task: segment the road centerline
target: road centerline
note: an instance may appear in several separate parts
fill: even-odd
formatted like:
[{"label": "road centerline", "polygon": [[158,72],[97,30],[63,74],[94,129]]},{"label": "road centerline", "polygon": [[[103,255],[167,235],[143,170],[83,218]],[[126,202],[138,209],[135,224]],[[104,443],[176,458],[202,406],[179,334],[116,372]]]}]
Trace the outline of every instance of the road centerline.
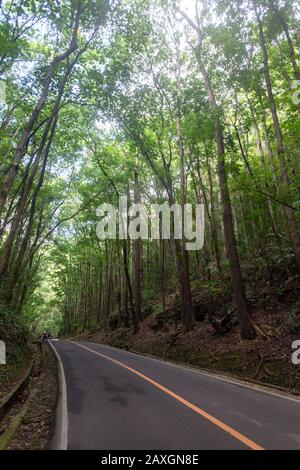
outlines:
[{"label": "road centerline", "polygon": [[81,344],[76,342],[70,341],[71,343],[76,345],[110,361],[123,368],[138,376],[144,380],[160,390],[169,396],[170,396],[196,413],[212,423],[219,428],[236,439],[241,442],[252,450],[263,450],[265,449],[241,433],[204,410],[196,405],[192,403],[176,393],[139,371],[125,364],[124,363],[104,354],[87,347]]}]

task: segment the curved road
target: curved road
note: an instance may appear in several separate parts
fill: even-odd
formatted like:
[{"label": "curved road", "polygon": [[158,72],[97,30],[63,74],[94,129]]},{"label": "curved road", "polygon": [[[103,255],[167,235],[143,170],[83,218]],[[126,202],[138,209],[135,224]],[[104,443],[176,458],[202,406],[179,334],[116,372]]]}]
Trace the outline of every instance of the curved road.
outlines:
[{"label": "curved road", "polygon": [[300,449],[300,401],[257,389],[180,366],[94,343],[77,343],[65,341],[52,341],[53,345],[62,362],[65,376],[66,396],[62,403],[66,418],[63,428],[63,443],[69,449],[131,450],[144,449],[166,450],[237,449]]}]

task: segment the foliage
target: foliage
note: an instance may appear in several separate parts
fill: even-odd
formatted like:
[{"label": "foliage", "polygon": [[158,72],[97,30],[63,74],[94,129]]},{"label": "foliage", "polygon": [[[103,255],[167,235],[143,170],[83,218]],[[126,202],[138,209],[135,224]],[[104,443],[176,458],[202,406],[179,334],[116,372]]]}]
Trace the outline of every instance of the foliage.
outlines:
[{"label": "foliage", "polygon": [[[44,328],[71,334],[90,328],[109,328],[109,317],[114,326],[133,324],[137,329],[150,300],[159,299],[154,314],[164,313],[167,295],[174,293],[181,298],[181,320],[188,329],[194,322],[192,294],[231,299],[233,292],[245,288],[236,285],[234,270],[241,263],[248,297],[257,279],[271,280],[275,275],[289,278],[291,274],[299,274],[300,245],[299,232],[299,171],[300,107],[292,101],[293,81],[300,77],[298,9],[296,1],[264,2],[213,0],[209,6],[199,0],[195,11],[184,2],[131,0],[126,2],[100,0],[52,2],[35,0],[19,2],[4,1],[0,13],[0,77],[7,84],[7,103],[0,103],[0,247],[1,317],[28,323],[31,331],[39,332]],[[141,242],[114,240],[99,241],[96,236],[97,208],[103,201],[118,205],[118,195],[128,195],[130,200],[147,204],[183,202],[204,203],[206,214],[206,242],[202,251],[185,254],[181,244],[163,240]],[[224,229],[230,208],[233,214],[231,248]],[[220,189],[220,160],[223,158],[228,197]],[[222,156],[216,130],[218,124],[224,146]],[[230,254],[236,246],[238,259],[233,264]],[[242,305],[237,305],[241,321]]]}]

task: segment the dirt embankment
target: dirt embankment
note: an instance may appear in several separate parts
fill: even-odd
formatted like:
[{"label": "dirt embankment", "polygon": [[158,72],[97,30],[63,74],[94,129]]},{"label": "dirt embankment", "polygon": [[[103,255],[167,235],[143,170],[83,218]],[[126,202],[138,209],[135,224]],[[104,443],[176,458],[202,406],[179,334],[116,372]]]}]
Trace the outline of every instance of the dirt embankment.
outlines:
[{"label": "dirt embankment", "polygon": [[137,334],[133,335],[132,328],[118,328],[119,319],[111,318],[111,331],[100,330],[80,334],[77,339],[96,342],[192,365],[197,367],[279,387],[294,392],[300,393],[300,365],[294,365],[292,361],[292,343],[300,338],[300,276],[295,276],[288,278],[276,276],[274,280],[267,281],[259,277],[249,288],[248,295],[252,316],[257,332],[257,339],[243,342],[240,338],[237,312],[230,293],[225,284],[219,283],[213,291],[198,283],[193,283],[193,296],[196,312],[197,326],[191,331],[185,332],[180,325],[180,306],[175,292],[170,292],[166,298],[164,315],[162,313],[162,300],[158,298],[144,306],[144,319]]},{"label": "dirt embankment", "polygon": [[143,323],[138,333],[133,336],[132,329],[119,328],[111,332],[87,332],[76,338],[85,341],[97,342],[132,351],[153,355],[163,358],[192,365],[203,369],[221,372],[229,375],[259,382],[286,389],[291,392],[300,392],[300,366],[292,364],[292,342],[300,338],[300,334],[289,333],[282,321],[283,312],[277,309],[277,311],[263,312],[256,312],[253,317],[254,322],[266,331],[272,331],[271,337],[259,337],[255,340],[249,341],[241,341],[237,325],[224,335],[217,335],[212,326],[207,320],[202,321],[193,331],[185,332],[173,325],[157,329],[157,322],[153,316],[149,316]]},{"label": "dirt embankment", "polygon": [[18,385],[30,370],[33,362],[35,349],[32,342],[32,339],[26,330],[14,325],[7,325],[2,322],[2,318],[0,316],[0,339],[5,342],[6,350],[6,364],[0,365],[0,405]]},{"label": "dirt embankment", "polygon": [[49,448],[52,436],[56,404],[57,390],[56,361],[55,356],[46,343],[42,348],[38,347],[36,352],[34,365],[30,376],[29,383],[23,391],[18,396],[15,400],[12,406],[0,422],[0,448],[12,450],[40,450]]}]

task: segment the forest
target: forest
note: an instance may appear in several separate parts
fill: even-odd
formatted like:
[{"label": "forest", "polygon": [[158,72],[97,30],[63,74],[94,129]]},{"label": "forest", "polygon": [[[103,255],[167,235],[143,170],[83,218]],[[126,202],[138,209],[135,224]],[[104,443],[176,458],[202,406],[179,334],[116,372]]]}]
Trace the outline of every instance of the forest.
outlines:
[{"label": "forest", "polygon": [[[216,343],[225,351],[238,345],[257,353],[260,343],[264,351],[256,360],[253,373],[274,382],[284,380],[259,367],[268,359],[265,344],[276,345],[285,355],[291,352],[291,340],[300,335],[300,234],[299,230],[300,190],[300,6],[297,0],[54,0],[2,0],[0,15],[0,337],[8,342],[8,351],[46,329],[61,337],[99,336],[102,341],[130,348],[130,342],[138,341],[140,350],[151,352],[174,349],[180,337],[191,347],[180,359],[185,360],[201,349],[213,358]],[[103,203],[118,207],[120,197],[126,196],[130,204],[203,205],[205,218],[204,246],[199,250],[186,251],[185,240],[163,238],[160,222],[158,239],[99,239],[97,235],[97,208]]]}]

